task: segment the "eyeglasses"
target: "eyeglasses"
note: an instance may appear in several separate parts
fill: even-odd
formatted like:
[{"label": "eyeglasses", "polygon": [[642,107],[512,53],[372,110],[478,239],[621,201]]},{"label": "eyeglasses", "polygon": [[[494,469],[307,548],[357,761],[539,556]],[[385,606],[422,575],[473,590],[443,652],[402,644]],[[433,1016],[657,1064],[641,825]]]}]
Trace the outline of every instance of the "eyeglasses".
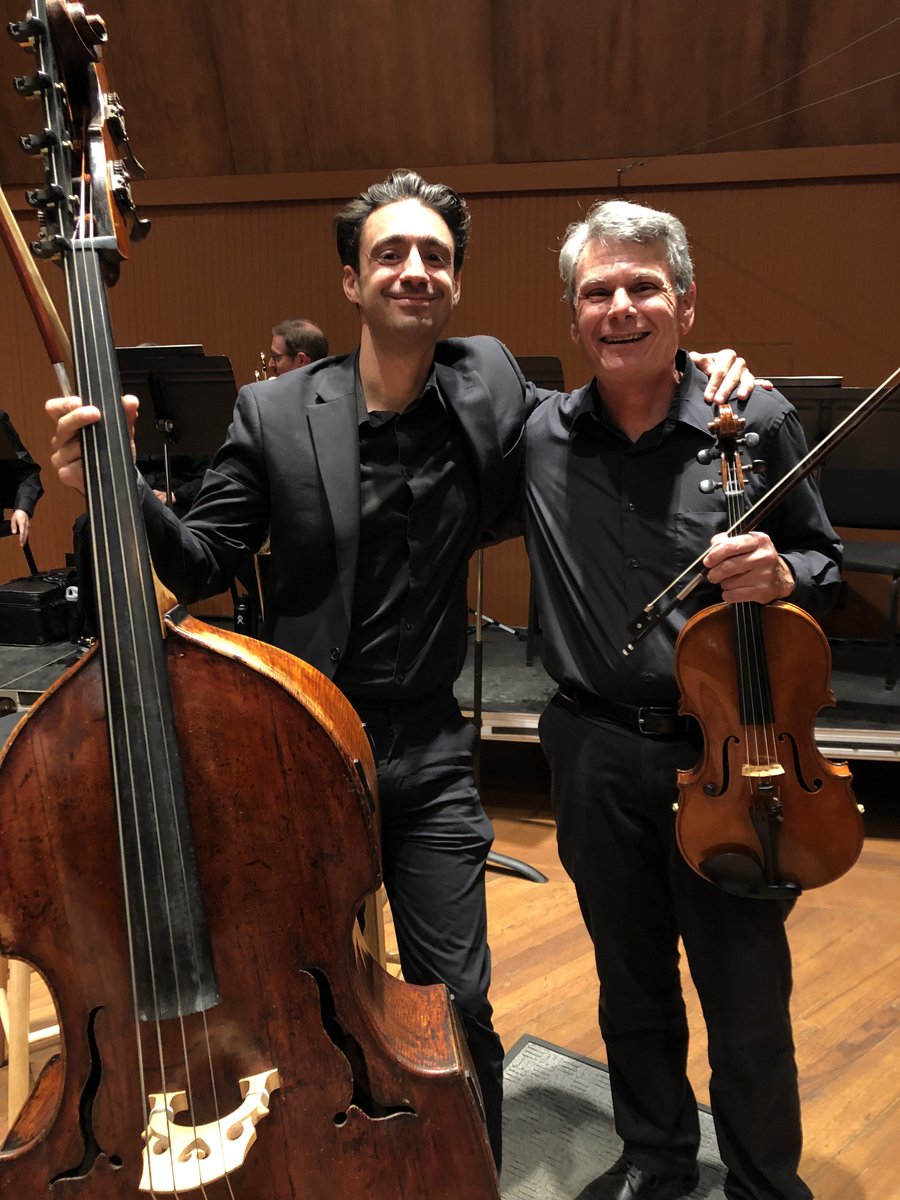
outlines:
[{"label": "eyeglasses", "polygon": [[277,363],[282,357],[293,357],[295,356],[285,352],[281,353],[270,352],[267,360]]}]

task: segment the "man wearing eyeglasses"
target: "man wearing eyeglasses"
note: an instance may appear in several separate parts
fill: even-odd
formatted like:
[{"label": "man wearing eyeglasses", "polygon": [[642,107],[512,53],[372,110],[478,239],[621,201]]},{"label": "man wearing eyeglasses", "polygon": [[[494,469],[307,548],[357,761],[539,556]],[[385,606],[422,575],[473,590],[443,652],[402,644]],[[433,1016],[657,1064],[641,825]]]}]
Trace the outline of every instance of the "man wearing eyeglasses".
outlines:
[{"label": "man wearing eyeglasses", "polygon": [[278,377],[323,358],[328,355],[328,344],[324,333],[314,324],[308,320],[300,318],[284,320],[273,327],[271,347],[267,362],[269,377]]}]

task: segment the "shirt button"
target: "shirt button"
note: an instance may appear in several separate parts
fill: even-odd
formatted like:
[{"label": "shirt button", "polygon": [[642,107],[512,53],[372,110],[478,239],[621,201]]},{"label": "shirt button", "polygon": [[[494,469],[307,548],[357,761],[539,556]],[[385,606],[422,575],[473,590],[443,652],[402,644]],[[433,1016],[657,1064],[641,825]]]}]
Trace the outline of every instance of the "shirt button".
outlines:
[{"label": "shirt button", "polygon": [[412,622],[406,621],[405,620],[404,625],[404,629],[408,631],[413,629]]},{"label": "shirt button", "polygon": [[404,672],[399,672],[397,675],[398,682],[402,684],[405,680],[406,677]]},{"label": "shirt button", "polygon": [[332,662],[336,663],[340,660],[341,654],[339,647],[333,647],[330,651],[330,658]]},{"label": "shirt button", "polygon": [[636,507],[634,503],[630,502],[627,505],[627,511],[631,512],[635,511]]},{"label": "shirt button", "polygon": [[643,682],[648,683],[653,681],[653,675],[648,672],[644,672],[641,677]]},{"label": "shirt button", "polygon": [[633,568],[638,568],[640,565],[640,561],[636,558],[632,558],[630,561],[630,566]]}]

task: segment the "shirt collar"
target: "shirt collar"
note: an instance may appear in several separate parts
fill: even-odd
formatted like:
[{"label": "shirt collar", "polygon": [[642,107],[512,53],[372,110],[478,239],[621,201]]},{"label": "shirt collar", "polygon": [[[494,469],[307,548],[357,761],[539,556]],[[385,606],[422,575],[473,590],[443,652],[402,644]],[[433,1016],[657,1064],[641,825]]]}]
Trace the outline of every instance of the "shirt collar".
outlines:
[{"label": "shirt collar", "polygon": [[[707,379],[695,366],[685,350],[679,349],[676,354],[675,365],[680,377],[668,415],[665,419],[664,436],[671,432],[678,423],[685,424],[701,432],[711,441],[715,440],[708,427],[710,421],[715,415],[712,407],[703,397]],[[571,434],[581,431],[602,429],[614,436],[624,437],[620,430],[606,419],[603,413],[596,381],[582,388],[572,411]]]},{"label": "shirt collar", "polygon": [[[444,402],[437,381],[435,366],[433,362],[427,378],[419,396],[407,406],[403,413],[409,413],[416,409],[433,394],[442,406]],[[354,371],[355,375],[355,390],[357,414],[357,421],[360,426],[368,422],[370,414],[367,409],[359,371],[359,359],[357,354]],[[380,423],[393,416],[404,415],[387,412],[380,419]]]}]

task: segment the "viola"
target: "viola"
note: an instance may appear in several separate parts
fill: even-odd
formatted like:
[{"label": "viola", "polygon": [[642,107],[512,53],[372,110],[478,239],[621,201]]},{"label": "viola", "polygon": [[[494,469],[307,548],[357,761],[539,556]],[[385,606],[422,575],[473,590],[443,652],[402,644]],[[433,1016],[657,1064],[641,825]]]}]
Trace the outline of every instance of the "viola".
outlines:
[{"label": "viola", "polygon": [[446,988],[408,986],[384,972],[359,938],[357,914],[381,881],[374,765],[363,729],[347,701],[323,675],[280,650],[205,626],[177,606],[160,617],[120,390],[105,294],[133,240],[147,232],[131,201],[123,113],[99,69],[104,23],[64,0],[34,0],[33,12],[12,33],[37,56],[37,72],[18,88],[42,96],[46,130],[28,141],[45,157],[47,186],[31,197],[41,215],[40,254],[59,257],[67,279],[78,392],[103,415],[84,435],[84,456],[99,611],[100,643],[64,675],[18,724],[0,759],[0,954],[25,960],[42,972],[57,1008],[62,1043],[0,1149],[0,1197],[78,1196],[90,1200],[197,1195],[205,1200],[317,1200],[335,1194],[350,1200],[498,1199],[498,1191],[474,1077]]},{"label": "viola", "polygon": [[[675,646],[675,674],[682,693],[681,713],[695,717],[703,730],[704,750],[696,767],[678,772],[677,841],[683,856],[695,872],[736,895],[785,899],[838,878],[855,863],[863,843],[862,813],[853,796],[847,763],[831,763],[820,754],[814,742],[814,719],[822,707],[836,702],[830,688],[831,657],[827,639],[814,619],[791,603],[717,604],[696,614],[683,626]],[[718,438],[714,454],[721,458],[721,483],[730,528],[739,527],[744,505],[744,467],[739,454],[743,444],[752,445],[753,434],[741,436],[744,424],[725,404],[710,428]]]}]

